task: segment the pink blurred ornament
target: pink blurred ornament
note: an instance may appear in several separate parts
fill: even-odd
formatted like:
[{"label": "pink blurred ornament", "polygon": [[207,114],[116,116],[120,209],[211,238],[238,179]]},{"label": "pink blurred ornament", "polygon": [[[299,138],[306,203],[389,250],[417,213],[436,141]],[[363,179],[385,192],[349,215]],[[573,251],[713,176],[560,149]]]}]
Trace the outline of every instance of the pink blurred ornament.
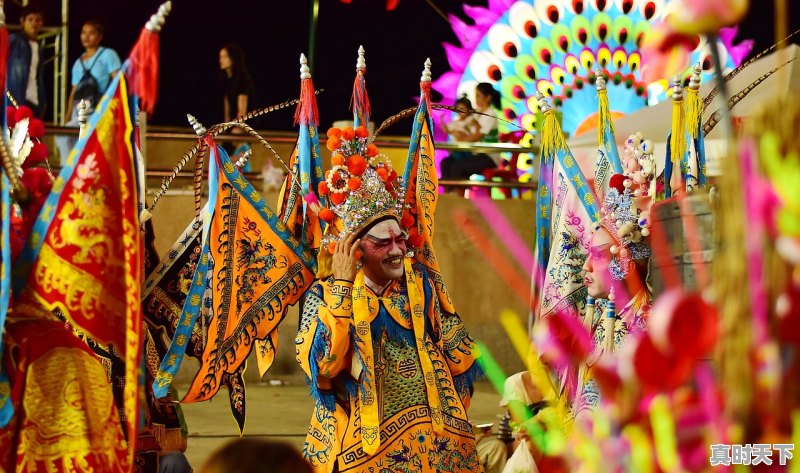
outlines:
[{"label": "pink blurred ornament", "polygon": [[716,35],[721,28],[736,25],[743,19],[747,12],[749,5],[749,0],[678,0],[670,4],[671,14],[667,16],[667,20],[677,33],[690,34]]},{"label": "pink blurred ornament", "polygon": [[668,21],[663,20],[653,25],[654,26],[642,44],[641,49],[643,65],[642,70],[642,77],[647,82],[654,82],[658,80],[671,77],[685,70],[689,65],[690,54],[699,43],[699,38],[695,35],[689,35],[678,33]]}]

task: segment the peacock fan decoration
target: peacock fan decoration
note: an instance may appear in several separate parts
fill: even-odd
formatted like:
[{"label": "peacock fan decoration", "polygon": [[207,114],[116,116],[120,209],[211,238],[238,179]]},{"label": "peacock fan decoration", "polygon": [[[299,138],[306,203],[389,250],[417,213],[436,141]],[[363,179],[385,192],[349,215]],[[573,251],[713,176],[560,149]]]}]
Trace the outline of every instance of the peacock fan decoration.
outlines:
[{"label": "peacock fan decoration", "polygon": [[[612,117],[616,118],[667,99],[668,77],[646,84],[641,75],[642,59],[639,48],[654,23],[665,16],[669,0],[488,0],[487,8],[464,5],[464,12],[474,23],[469,24],[450,14],[450,21],[461,46],[443,44],[452,69],[433,83],[433,88],[443,95],[443,102],[451,103],[464,94],[472,98],[476,84],[490,82],[502,95],[502,117],[528,130],[533,130],[538,106],[536,94],[541,91],[563,114],[562,129],[572,136],[597,128],[597,104],[594,69],[599,65],[606,76]],[[723,69],[726,73],[736,67],[751,50],[751,40],[734,45],[736,28],[722,30],[719,39]],[[689,64],[701,63],[703,83],[711,82],[713,63],[709,44],[704,37],[698,37]],[[690,67],[681,76],[687,86],[692,71]],[[501,131],[511,131],[508,125],[500,121]],[[527,145],[532,137],[529,133],[520,144]]]}]

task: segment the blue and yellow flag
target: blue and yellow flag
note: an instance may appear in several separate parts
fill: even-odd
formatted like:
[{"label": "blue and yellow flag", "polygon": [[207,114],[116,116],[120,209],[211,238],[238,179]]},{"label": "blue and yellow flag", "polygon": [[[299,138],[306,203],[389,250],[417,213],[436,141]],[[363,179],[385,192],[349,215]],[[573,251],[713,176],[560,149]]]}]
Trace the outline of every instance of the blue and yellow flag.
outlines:
[{"label": "blue and yellow flag", "polygon": [[[544,105],[543,109],[544,117],[541,133],[542,145],[539,181],[536,205],[536,223],[535,264],[532,281],[532,325],[555,315],[582,318],[585,311],[587,290],[583,282],[584,273],[582,268],[586,259],[593,226],[600,218],[598,202],[567,145],[559,124],[552,110],[544,104],[544,98],[540,96],[540,106]],[[562,367],[559,373],[559,390],[571,396],[577,391],[578,366]]]},{"label": "blue and yellow flag", "polygon": [[688,152],[688,173],[687,184],[694,184],[690,180],[693,176],[696,180],[695,184],[701,188],[706,187],[707,183],[706,168],[706,161],[704,145],[703,126],[702,120],[704,111],[703,100],[699,95],[700,77],[699,67],[696,67],[689,86],[686,90],[686,123],[687,137],[691,142]]},{"label": "blue and yellow flag", "polygon": [[[319,249],[324,226],[317,214],[319,210],[318,186],[324,179],[323,174],[318,130],[319,118],[314,87],[305,56],[301,54],[301,93],[294,119],[299,125],[298,139],[289,163],[290,171],[284,182],[278,206],[279,219],[289,230],[292,235],[314,251]],[[313,269],[316,273],[316,260]],[[315,204],[318,208],[312,209]]]},{"label": "blue and yellow flag", "polygon": [[171,382],[178,370],[193,330],[200,315],[207,325],[206,340],[201,360],[201,366],[182,402],[196,402],[209,399],[217,393],[226,374],[233,374],[242,367],[259,339],[267,342],[257,345],[262,358],[272,361],[277,342],[276,329],[290,306],[298,300],[314,280],[312,268],[313,253],[292,235],[258,193],[234,165],[225,151],[216,146],[212,138],[206,137],[212,156],[210,164],[210,190],[208,231],[193,280],[178,322],[175,336],[156,376],[153,388],[157,398],[166,397]]},{"label": "blue and yellow flag", "polygon": [[580,313],[585,302],[586,289],[583,285],[582,268],[585,258],[593,223],[599,220],[599,206],[593,193],[567,145],[560,127],[552,110],[548,109],[544,112],[542,136],[542,150],[536,208],[536,258],[533,281],[538,300],[535,309],[536,319],[540,320],[561,311]]},{"label": "blue and yellow flag", "polygon": [[[438,295],[442,309],[452,315],[456,312],[445,286],[443,278],[434,250],[433,242],[434,234],[434,219],[438,196],[438,176],[435,165],[434,129],[431,113],[430,80],[424,80],[420,83],[421,91],[420,102],[414,117],[406,163],[403,176],[403,183],[405,187],[405,202],[408,208],[407,212],[414,219],[414,223],[409,229],[409,241],[421,250],[416,252],[415,258],[428,269]],[[429,65],[427,61],[426,70]]]},{"label": "blue and yellow flag", "polygon": [[669,197],[678,190],[690,192],[698,187],[703,187],[707,186],[704,140],[702,128],[702,117],[703,109],[702,100],[699,96],[699,74],[697,74],[689,88],[683,89],[679,82],[674,82],[672,95],[673,101],[672,122],[670,131],[667,138],[667,148],[665,161],[664,176],[665,197]]},{"label": "blue and yellow flag", "polygon": [[[11,295],[11,266],[10,233],[11,206],[10,191],[10,184],[4,170],[0,166],[0,226],[0,281],[0,330],[5,324],[5,320],[9,307]],[[5,427],[13,416],[13,407],[10,401],[10,384],[2,366],[0,366],[0,428]],[[0,353],[2,353],[2,341],[0,337]]]}]

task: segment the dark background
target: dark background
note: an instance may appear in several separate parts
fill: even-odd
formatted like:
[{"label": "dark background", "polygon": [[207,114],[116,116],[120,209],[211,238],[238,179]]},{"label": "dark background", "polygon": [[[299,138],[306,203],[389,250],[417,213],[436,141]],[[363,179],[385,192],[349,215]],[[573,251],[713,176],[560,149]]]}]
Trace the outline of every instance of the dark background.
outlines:
[{"label": "dark background", "polygon": [[[299,53],[308,51],[311,0],[247,0],[207,1],[174,0],[172,12],[161,34],[161,58],[159,100],[154,114],[149,121],[153,124],[186,126],[185,115],[190,112],[207,125],[222,121],[222,101],[219,83],[218,51],[227,42],[237,42],[244,47],[250,72],[256,84],[257,96],[252,108],[281,102],[299,95]],[[424,58],[431,57],[434,78],[449,69],[441,42],[458,43],[449,25],[425,0],[401,0],[394,11],[386,11],[384,0],[354,0],[348,5],[335,0],[321,0],[312,75],[316,87],[326,89],[318,98],[322,128],[337,120],[352,117],[348,109],[359,43],[366,48],[367,81],[375,122],[379,122],[400,110],[414,105]],[[82,23],[89,18],[101,18],[106,24],[104,45],[114,48],[124,61],[148,17],[156,11],[160,2],[155,0],[71,0],[69,16],[69,67],[83,50],[78,37]],[[739,38],[755,39],[754,53],[774,44],[774,0],[752,0],[750,14],[740,27]],[[259,127],[276,130],[292,130],[292,111],[283,110],[264,117]],[[440,10],[466,18],[461,9],[462,4],[485,5],[485,0],[431,0]],[[60,23],[61,0],[40,1],[47,8],[46,26]],[[790,0],[789,32],[800,27],[800,6]],[[7,22],[17,24],[19,7],[6,1]]]}]

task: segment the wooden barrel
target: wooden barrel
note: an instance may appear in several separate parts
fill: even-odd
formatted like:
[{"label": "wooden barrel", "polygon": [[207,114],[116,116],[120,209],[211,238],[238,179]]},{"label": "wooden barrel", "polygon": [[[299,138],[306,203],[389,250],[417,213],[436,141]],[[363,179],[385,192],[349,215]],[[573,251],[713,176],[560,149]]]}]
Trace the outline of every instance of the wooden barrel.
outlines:
[{"label": "wooden barrel", "polygon": [[713,194],[707,189],[699,189],[683,197],[681,205],[675,196],[656,203],[651,207],[652,233],[661,232],[666,242],[667,255],[657,254],[661,248],[655,243],[658,235],[651,235],[653,254],[650,263],[650,281],[652,285],[654,298],[658,297],[666,288],[672,274],[676,274],[677,278],[684,287],[691,290],[703,290],[699,287],[698,276],[703,271],[709,279],[715,246],[715,219],[712,203]]}]

